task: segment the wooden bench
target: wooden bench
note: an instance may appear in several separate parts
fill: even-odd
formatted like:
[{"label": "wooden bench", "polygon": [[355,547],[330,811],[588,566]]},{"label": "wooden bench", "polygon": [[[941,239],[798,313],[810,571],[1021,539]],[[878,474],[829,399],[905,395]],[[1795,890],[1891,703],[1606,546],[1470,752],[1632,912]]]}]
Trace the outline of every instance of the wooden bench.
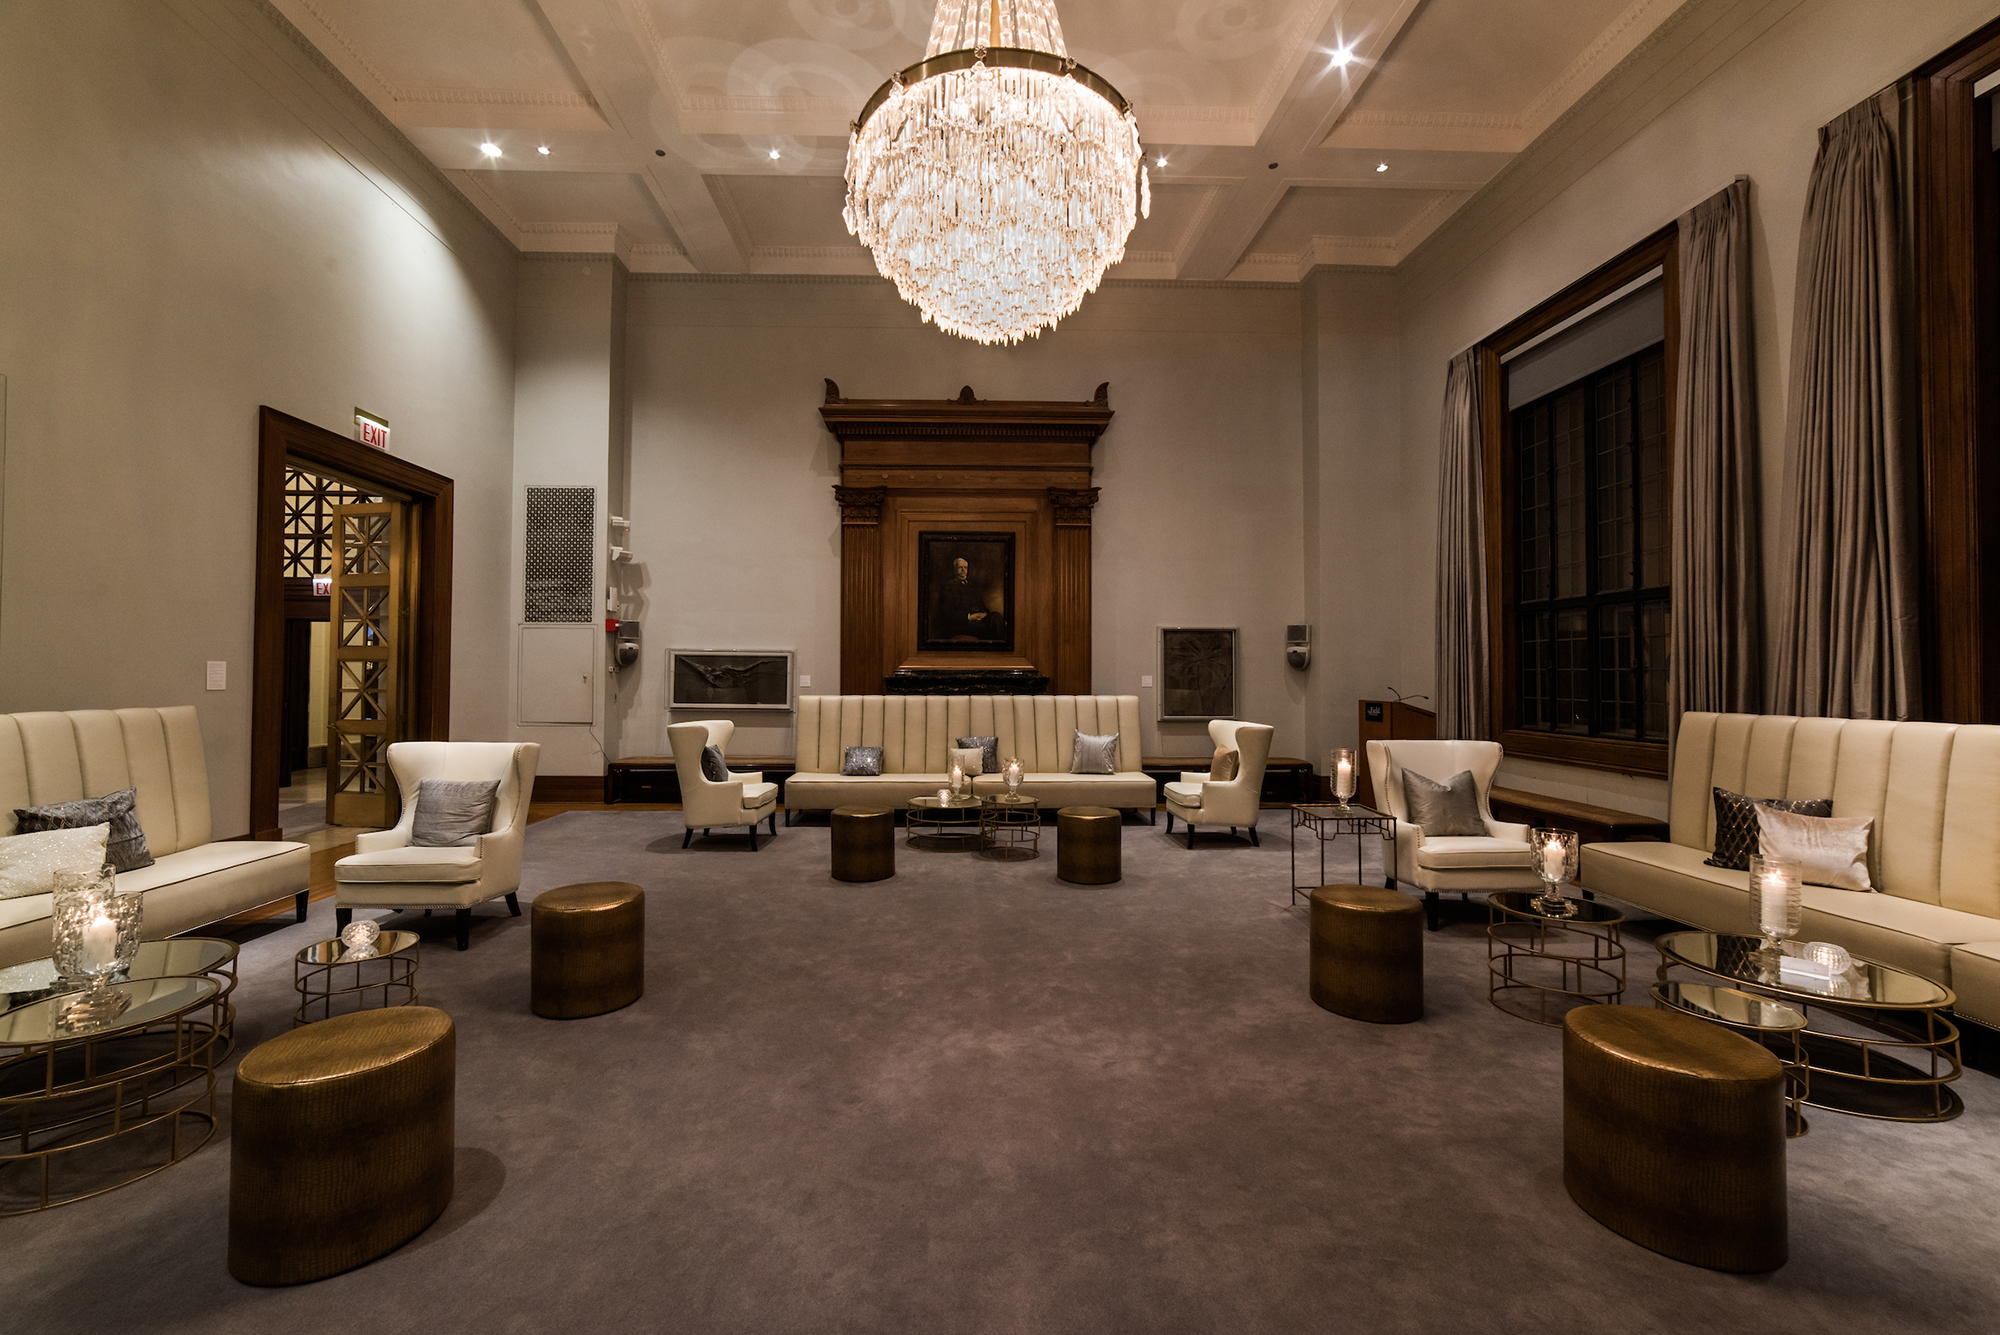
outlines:
[{"label": "wooden bench", "polygon": [[1557,828],[1574,829],[1583,843],[1669,840],[1668,821],[1566,799],[1496,786],[1490,790],[1490,807],[1496,820]]},{"label": "wooden bench", "polygon": [[[603,782],[605,804],[626,802],[677,803],[681,801],[675,758],[670,755],[629,757],[611,761],[606,765]],[[732,772],[762,772],[766,781],[779,785],[779,801],[783,799],[784,782],[796,772],[793,758],[780,756],[746,756],[732,758],[728,764]]]}]

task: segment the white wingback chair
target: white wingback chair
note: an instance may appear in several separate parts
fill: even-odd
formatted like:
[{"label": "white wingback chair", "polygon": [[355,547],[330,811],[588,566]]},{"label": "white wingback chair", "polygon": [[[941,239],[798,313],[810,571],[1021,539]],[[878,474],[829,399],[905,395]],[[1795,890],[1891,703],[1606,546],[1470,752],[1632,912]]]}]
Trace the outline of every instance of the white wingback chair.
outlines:
[{"label": "white wingback chair", "polygon": [[1223,782],[1211,782],[1209,772],[1182,772],[1179,781],[1167,783],[1164,788],[1169,834],[1177,815],[1187,826],[1188,849],[1193,850],[1196,825],[1248,829],[1253,845],[1261,845],[1255,826],[1261,809],[1262,783],[1275,729],[1270,725],[1216,719],[1209,724],[1210,738],[1218,745],[1238,751],[1239,763],[1236,778]]},{"label": "white wingback chair", "polygon": [[701,759],[704,746],[715,745],[725,754],[735,726],[732,721],[714,720],[670,725],[668,731],[681,792],[685,830],[683,847],[687,848],[696,829],[706,835],[712,827],[748,826],[751,851],[758,851],[758,823],[769,820],[772,837],[776,837],[776,784],[764,782],[761,772],[732,772],[729,781],[713,782],[702,772]]},{"label": "white wingback chair", "polygon": [[[1397,877],[1414,882],[1425,895],[1431,931],[1438,928],[1438,893],[1542,888],[1542,883],[1533,869],[1527,826],[1496,822],[1489,807],[1490,787],[1504,749],[1496,742],[1441,740],[1369,740],[1367,750],[1373,787],[1379,805],[1397,820]],[[1409,820],[1402,779],[1405,769],[1441,784],[1462,772],[1471,771],[1477,790],[1479,811],[1488,832],[1483,836],[1431,836]]]},{"label": "white wingback chair", "polygon": [[[395,828],[356,836],[356,853],[335,863],[337,925],[345,929],[355,908],[452,909],[456,914],[457,949],[468,949],[471,906],[503,896],[516,917],[524,835],[540,749],[536,743],[400,742],[388,747],[388,762],[402,796],[402,814]],[[411,844],[420,782],[426,779],[461,781],[499,780],[491,832],[476,837],[470,846],[422,847]]]}]

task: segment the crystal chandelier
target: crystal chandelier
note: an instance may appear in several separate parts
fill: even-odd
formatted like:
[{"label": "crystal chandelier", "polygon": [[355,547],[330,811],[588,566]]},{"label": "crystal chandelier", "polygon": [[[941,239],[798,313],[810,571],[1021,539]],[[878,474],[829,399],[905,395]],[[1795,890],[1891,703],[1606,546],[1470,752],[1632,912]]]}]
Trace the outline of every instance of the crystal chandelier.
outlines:
[{"label": "crystal chandelier", "polygon": [[945,331],[986,344],[1017,344],[1074,312],[1123,253],[1137,216],[1149,214],[1150,194],[1132,107],[1108,82],[1068,57],[1052,0],[939,0],[924,60],[896,74],[870,98],[851,131],[844,219],[906,301]]}]

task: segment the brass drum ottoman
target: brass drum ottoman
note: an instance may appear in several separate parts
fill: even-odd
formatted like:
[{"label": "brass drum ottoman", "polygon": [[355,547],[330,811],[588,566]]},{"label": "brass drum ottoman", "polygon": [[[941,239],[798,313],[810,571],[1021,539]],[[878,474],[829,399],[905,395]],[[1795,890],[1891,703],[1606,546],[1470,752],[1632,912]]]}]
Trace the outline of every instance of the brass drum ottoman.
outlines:
[{"label": "brass drum ottoman", "polygon": [[1096,806],[1067,806],[1059,809],[1057,815],[1057,876],[1063,881],[1086,885],[1109,884],[1122,879],[1122,813],[1115,809]]},{"label": "brass drum ottoman", "polygon": [[1336,885],[1314,888],[1310,897],[1309,994],[1317,1005],[1336,1014],[1375,1023],[1408,1023],[1423,1017],[1423,905],[1419,900],[1394,890],[1360,885]]},{"label": "brass drum ottoman", "polygon": [[1622,1006],[1591,1006],[1569,1011],[1564,1020],[1564,1181],[1575,1202],[1606,1227],[1649,1249],[1690,1264],[1731,1272],[1766,1272],[1784,1265],[1788,1255],[1784,1068],[1775,1054],[1755,1041],[1681,1012]]},{"label": "brass drum ottoman", "polygon": [[895,819],[893,809],[843,805],[831,812],[831,873],[834,879],[846,882],[868,882],[895,876]]},{"label": "brass drum ottoman", "polygon": [[266,1041],[243,1058],[233,1078],[228,1267],[235,1279],[257,1285],[287,1285],[327,1278],[384,1256],[425,1229],[449,1205],[454,1189],[455,1029],[449,1016],[434,1007],[410,1006],[342,1014]]},{"label": "brass drum ottoman", "polygon": [[615,1011],[640,999],[644,989],[644,893],[638,885],[621,882],[594,882],[563,887],[538,894],[531,906],[531,1010],[545,1018],[580,1018]]}]

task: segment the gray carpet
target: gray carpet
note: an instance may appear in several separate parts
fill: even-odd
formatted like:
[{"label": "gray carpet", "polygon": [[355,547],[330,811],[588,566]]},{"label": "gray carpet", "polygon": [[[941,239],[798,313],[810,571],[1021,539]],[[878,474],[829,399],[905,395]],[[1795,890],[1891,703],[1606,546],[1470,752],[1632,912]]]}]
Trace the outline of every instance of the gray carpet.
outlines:
[{"label": "gray carpet", "polygon": [[[2000,1303],[2000,1086],[1970,1071],[1960,1085],[1969,1112],[1952,1124],[1908,1127],[1820,1113],[1790,1151],[1791,1264],[1769,1277],[1724,1276],[1669,1261],[1613,1235],[1575,1208],[1561,1185],[1560,1034],[1499,1013],[1486,1000],[1482,907],[1463,907],[1427,945],[1427,1017],[1416,1026],[1374,1027],[1325,1014],[1307,1000],[1304,909],[1287,906],[1287,846],[1276,812],[1262,850],[1221,840],[1189,854],[1160,827],[1126,826],[1124,882],[1090,890],[1056,882],[1051,829],[1041,860],[1009,865],[901,848],[894,880],[854,887],[828,879],[826,828],[791,828],[753,856],[735,835],[682,851],[677,814],[566,814],[530,830],[524,895],[573,880],[632,879],[648,888],[648,994],[625,1012],[571,1023],[537,1020],[526,1010],[527,921],[488,907],[465,955],[450,950],[448,919],[430,920],[419,983],[459,1024],[458,1199],[411,1245],[359,1271],[295,1290],[238,1286],[224,1270],[229,1153],[221,1138],[185,1163],[106,1197],[0,1225],[8,1332],[498,1330],[1056,1332],[1987,1330]],[[240,1023],[243,1049],[289,1024],[291,950],[331,932],[331,905],[318,904],[308,924],[270,928],[245,945]],[[1628,1000],[1642,999],[1656,958],[1635,939]]]}]

